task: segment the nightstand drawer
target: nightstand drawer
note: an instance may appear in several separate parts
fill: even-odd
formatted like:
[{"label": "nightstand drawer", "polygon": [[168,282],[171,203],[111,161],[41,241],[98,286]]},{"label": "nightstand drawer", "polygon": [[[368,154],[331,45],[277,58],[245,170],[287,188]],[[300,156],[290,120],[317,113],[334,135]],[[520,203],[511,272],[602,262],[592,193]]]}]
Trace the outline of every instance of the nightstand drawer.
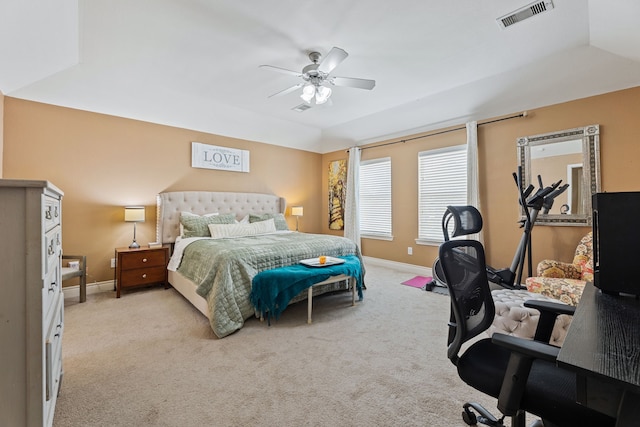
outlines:
[{"label": "nightstand drawer", "polygon": [[121,280],[120,285],[125,288],[127,287],[143,285],[155,283],[164,282],[166,275],[166,268],[164,264],[158,267],[148,268],[143,268],[123,271],[121,275]]},{"label": "nightstand drawer", "polygon": [[158,250],[154,251],[147,250],[139,252],[131,252],[125,254],[127,255],[121,257],[121,270],[127,270],[159,266],[165,267],[167,262],[165,252],[164,250]]}]

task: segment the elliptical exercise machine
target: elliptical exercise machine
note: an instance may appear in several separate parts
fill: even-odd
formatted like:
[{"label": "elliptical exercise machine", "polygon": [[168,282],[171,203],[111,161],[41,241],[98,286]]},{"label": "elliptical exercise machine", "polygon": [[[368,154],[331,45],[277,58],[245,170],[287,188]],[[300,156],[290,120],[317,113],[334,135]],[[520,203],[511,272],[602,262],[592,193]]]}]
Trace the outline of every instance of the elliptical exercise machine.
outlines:
[{"label": "elliptical exercise machine", "polygon": [[[508,289],[523,289],[521,282],[526,257],[529,276],[532,276],[531,233],[536,220],[540,212],[546,215],[552,207],[555,199],[568,188],[569,184],[561,185],[562,180],[545,187],[542,182],[542,177],[538,175],[538,190],[531,196],[535,187],[531,184],[524,190],[521,181],[522,171],[519,167],[517,173],[512,173],[518,189],[519,197],[519,203],[524,213],[524,218],[520,222],[523,233],[511,264],[510,268],[496,269],[487,265],[487,276],[489,281]],[[480,212],[473,206],[467,205],[465,206],[448,206],[443,216],[442,227],[445,242],[451,238],[480,232],[483,224]],[[438,258],[432,268],[434,280],[426,286],[426,290],[432,290],[434,286],[441,286],[446,287],[446,282]],[[449,232],[451,221],[453,221],[451,235]]]}]

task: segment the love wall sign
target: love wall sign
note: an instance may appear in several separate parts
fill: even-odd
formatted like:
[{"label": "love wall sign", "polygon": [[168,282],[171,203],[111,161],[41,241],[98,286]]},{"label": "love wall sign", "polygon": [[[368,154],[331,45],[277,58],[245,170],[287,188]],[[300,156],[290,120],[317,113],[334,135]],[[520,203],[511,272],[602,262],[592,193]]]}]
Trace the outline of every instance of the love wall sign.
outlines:
[{"label": "love wall sign", "polygon": [[192,167],[210,169],[232,171],[249,173],[250,160],[249,151],[209,145],[196,142],[192,142]]}]

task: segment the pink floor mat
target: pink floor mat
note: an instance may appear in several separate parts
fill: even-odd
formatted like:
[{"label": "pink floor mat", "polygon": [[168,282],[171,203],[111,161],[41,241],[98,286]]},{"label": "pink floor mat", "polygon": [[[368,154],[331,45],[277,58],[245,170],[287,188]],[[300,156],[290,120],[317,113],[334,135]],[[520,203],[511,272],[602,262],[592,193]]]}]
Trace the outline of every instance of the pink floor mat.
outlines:
[{"label": "pink floor mat", "polygon": [[416,276],[413,278],[408,280],[401,283],[401,284],[412,287],[424,289],[425,285],[430,282],[432,281],[432,277],[428,276]]}]

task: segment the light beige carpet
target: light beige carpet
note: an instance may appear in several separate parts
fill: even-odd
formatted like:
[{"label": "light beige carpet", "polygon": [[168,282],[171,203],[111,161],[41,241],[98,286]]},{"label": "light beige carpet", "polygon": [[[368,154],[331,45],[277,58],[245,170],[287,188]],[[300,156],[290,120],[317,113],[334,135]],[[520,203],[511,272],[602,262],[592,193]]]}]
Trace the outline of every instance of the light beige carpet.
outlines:
[{"label": "light beige carpet", "polygon": [[480,401],[495,413],[495,401],[471,389],[459,380],[455,368],[446,357],[446,341],[449,301],[448,297],[399,284],[415,275],[373,266],[367,266],[365,300],[352,307],[349,292],[314,298],[314,324],[306,324],[306,301],[289,307],[271,327],[252,317],[239,332],[222,339],[216,339],[206,319],[173,289],[151,288],[126,293],[118,300],[112,292],[89,295],[86,303],[66,302],[63,349],[64,377],[54,419],[55,427],[76,426],[464,426],[460,416],[462,404],[468,400]]}]

